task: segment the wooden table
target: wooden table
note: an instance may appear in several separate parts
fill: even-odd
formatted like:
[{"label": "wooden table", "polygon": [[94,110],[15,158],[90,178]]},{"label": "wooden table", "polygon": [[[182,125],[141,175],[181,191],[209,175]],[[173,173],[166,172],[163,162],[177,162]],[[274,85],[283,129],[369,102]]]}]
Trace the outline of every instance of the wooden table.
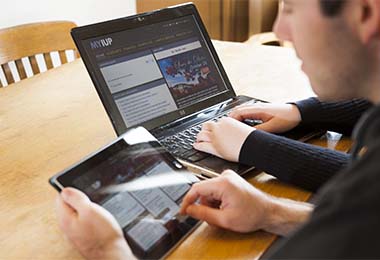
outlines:
[{"label": "wooden table", "polygon": [[[36,76],[0,90],[0,251],[0,259],[17,259],[22,258],[47,259],[54,258],[75,259],[81,257],[64,238],[57,225],[55,210],[55,200],[57,193],[48,184],[49,177],[115,138],[115,133],[99,99],[81,60],[74,62]],[[312,95],[307,79],[299,70],[299,63],[292,50],[275,47],[250,46],[246,44],[215,42],[219,55],[238,94],[244,94],[272,101],[286,101],[300,99]],[[257,259],[269,246],[274,240],[276,236],[263,232],[257,232],[249,234],[239,234],[211,227],[204,223],[176,249],[170,258],[244,258]],[[280,183],[264,174],[257,175],[257,171],[246,177],[252,184],[274,195],[305,201],[310,197],[309,193]],[[345,149],[346,142],[342,142],[340,148]]]}]

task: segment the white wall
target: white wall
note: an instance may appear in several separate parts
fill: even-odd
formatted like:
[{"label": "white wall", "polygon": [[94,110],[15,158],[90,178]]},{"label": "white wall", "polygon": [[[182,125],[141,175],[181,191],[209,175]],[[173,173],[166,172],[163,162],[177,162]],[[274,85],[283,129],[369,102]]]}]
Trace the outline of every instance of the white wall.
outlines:
[{"label": "white wall", "polygon": [[70,20],[75,22],[80,25],[121,17],[133,14],[136,12],[136,0],[13,0],[1,5],[0,12],[0,28],[8,27],[20,24],[34,22],[52,20]]},{"label": "white wall", "polygon": [[[136,13],[136,0],[15,0],[11,0],[4,4],[0,4],[0,29],[21,24],[36,22],[56,20],[69,20],[81,25],[123,17]],[[24,58],[23,62],[28,76],[32,75],[29,63]],[[11,70],[16,81],[19,80],[14,63],[10,63]],[[53,63],[55,67],[60,65],[58,54],[53,53]],[[46,67],[43,63],[41,57],[37,56],[38,63],[41,71],[45,71]],[[0,80],[5,85],[5,78],[3,73],[0,69]],[[73,59],[73,54],[68,53],[69,57],[69,61]]]}]

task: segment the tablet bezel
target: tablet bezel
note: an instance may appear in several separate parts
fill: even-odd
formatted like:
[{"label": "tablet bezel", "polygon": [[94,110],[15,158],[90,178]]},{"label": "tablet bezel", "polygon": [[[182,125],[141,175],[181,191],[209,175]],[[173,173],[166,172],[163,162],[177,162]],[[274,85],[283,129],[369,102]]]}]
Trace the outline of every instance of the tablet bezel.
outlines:
[{"label": "tablet bezel", "polygon": [[[96,160],[96,157],[107,151],[107,149],[111,148],[119,142],[124,142],[129,146],[128,140],[136,139],[136,135],[143,140],[150,144],[156,143],[159,144],[153,136],[145,129],[141,127],[137,127],[129,130],[124,134],[109,144],[105,146],[81,160],[77,163],[71,166],[50,178],[49,182],[59,193],[63,188],[73,186],[68,183],[62,183],[59,178],[72,172],[71,171],[87,163],[92,163],[91,159],[92,160]],[[195,224],[191,224],[187,223],[192,227],[185,233],[181,234],[181,238],[176,241],[171,245],[165,246],[162,250],[163,254],[158,255],[159,259],[163,258],[172,252],[187,236],[191,234],[194,229],[202,222],[198,220],[192,219]],[[168,152],[161,153],[161,148],[164,149],[161,145],[160,148],[160,156],[163,155],[166,157],[165,162],[169,164],[175,172],[177,168],[179,172],[186,168]],[[159,246],[155,245],[147,251],[141,250],[145,253],[144,257],[140,257],[140,259],[151,258],[153,257],[150,255],[154,249],[159,250]],[[194,179],[189,180],[189,182],[195,181],[198,179],[194,174]],[[135,140],[132,142],[140,143]],[[134,255],[138,258],[140,256]],[[133,134],[131,135],[131,131]],[[151,147],[155,148],[154,146]]]}]

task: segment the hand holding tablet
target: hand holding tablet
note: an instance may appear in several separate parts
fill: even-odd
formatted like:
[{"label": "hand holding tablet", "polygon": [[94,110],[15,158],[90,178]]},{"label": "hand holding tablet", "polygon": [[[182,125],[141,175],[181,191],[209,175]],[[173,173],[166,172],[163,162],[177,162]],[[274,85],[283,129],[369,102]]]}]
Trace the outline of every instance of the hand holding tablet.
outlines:
[{"label": "hand holding tablet", "polygon": [[111,144],[81,161],[75,165],[51,178],[50,182],[59,192],[65,187],[73,187],[85,193],[91,201],[101,206],[111,213],[121,227],[123,234],[134,254],[139,258],[161,258],[170,251],[196,227],[199,221],[191,218],[178,215],[182,198],[190,188],[192,183],[199,181],[193,174],[188,173],[182,165],[160,145],[150,133],[143,128],[139,127],[128,131]]}]

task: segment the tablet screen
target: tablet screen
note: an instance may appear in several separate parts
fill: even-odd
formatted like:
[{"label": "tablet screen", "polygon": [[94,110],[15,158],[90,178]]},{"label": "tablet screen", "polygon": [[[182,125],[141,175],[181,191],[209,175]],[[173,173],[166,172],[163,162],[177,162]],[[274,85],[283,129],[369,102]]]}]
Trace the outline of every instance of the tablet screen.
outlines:
[{"label": "tablet screen", "polygon": [[157,142],[153,141],[129,145],[122,137],[120,140],[56,178],[63,187],[69,186],[77,188],[86,193],[92,201],[101,205],[114,216],[122,228],[124,235],[134,254],[140,258],[160,258],[164,255],[187,234],[194,228],[198,221],[192,218],[178,215],[179,210],[182,199],[191,186],[191,182],[197,180],[184,179],[182,175],[182,166]]}]

